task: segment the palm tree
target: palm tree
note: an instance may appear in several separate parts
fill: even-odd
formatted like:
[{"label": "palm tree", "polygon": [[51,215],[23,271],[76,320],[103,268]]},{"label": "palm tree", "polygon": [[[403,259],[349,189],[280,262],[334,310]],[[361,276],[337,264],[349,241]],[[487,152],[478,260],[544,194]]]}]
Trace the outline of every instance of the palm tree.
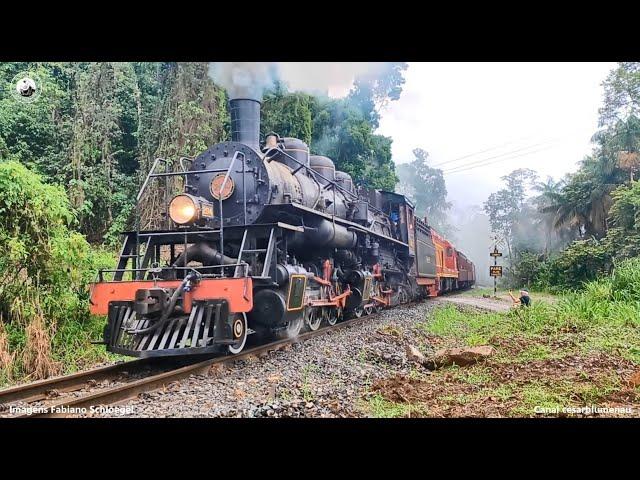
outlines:
[{"label": "palm tree", "polygon": [[548,197],[547,205],[540,208],[541,213],[551,214],[552,218],[552,226],[554,230],[560,231],[566,228],[575,229],[578,237],[594,235],[594,230],[591,220],[591,210],[590,193],[592,189],[592,181],[583,169],[578,172],[567,176],[561,191]]},{"label": "palm tree", "polygon": [[552,236],[555,232],[554,227],[554,222],[558,207],[562,200],[562,190],[564,183],[562,180],[556,182],[551,176],[548,176],[546,182],[538,182],[533,186],[533,190],[541,193],[534,199],[534,203],[538,210],[542,215],[540,223],[545,233],[545,255],[548,251]]},{"label": "palm tree", "polygon": [[623,170],[629,172],[631,183],[634,179],[634,172],[640,170],[640,160],[639,156],[640,144],[640,119],[632,115],[625,121],[618,121],[613,129],[613,133],[607,143],[607,148],[613,155],[614,151],[618,168]]}]

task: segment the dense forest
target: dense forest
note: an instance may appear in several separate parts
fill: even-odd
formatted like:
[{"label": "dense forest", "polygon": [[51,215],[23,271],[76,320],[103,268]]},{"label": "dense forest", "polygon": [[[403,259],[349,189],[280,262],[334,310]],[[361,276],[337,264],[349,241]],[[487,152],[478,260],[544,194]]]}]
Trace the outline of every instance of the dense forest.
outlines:
[{"label": "dense forest", "polygon": [[555,290],[578,289],[586,282],[610,273],[617,263],[640,254],[640,185],[637,180],[640,167],[640,63],[620,63],[608,76],[603,84],[604,92],[602,105],[599,112],[599,128],[592,137],[593,152],[580,161],[578,170],[557,181],[551,178],[542,181],[534,170],[518,169],[503,177],[505,187],[489,197],[484,206],[491,228],[507,251],[507,275],[504,282],[511,287],[524,285]]}]

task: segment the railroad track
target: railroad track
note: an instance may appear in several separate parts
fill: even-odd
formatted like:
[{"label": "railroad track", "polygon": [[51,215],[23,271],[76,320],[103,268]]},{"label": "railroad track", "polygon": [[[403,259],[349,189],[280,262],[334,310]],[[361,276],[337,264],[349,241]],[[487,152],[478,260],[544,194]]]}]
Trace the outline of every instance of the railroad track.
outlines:
[{"label": "railroad track", "polygon": [[[0,404],[7,406],[9,402],[18,402],[19,408],[28,412],[7,418],[62,417],[82,414],[92,408],[117,404],[135,397],[142,393],[156,390],[192,375],[207,373],[213,365],[220,365],[257,356],[263,353],[283,348],[294,343],[298,343],[331,331],[349,327],[378,317],[381,312],[344,321],[332,326],[326,326],[317,330],[303,333],[294,338],[280,340],[248,349],[236,355],[212,358],[197,362],[182,359],[179,365],[172,364],[170,358],[154,359],[148,358],[121,363],[61,377],[53,378],[0,390]],[[130,376],[130,379],[121,379],[119,385],[100,387],[97,382],[113,380],[119,376]],[[68,394],[59,399],[50,398],[53,391],[56,395]],[[145,374],[145,369],[159,369],[159,372]],[[88,390],[86,395],[78,396],[68,395]],[[142,378],[135,377],[142,374]]]},{"label": "railroad track", "polygon": [[144,377],[172,370],[193,362],[193,360],[164,358],[158,359],[146,358],[137,360],[123,362],[72,374],[43,380],[21,385],[14,386],[0,391],[0,418],[7,417],[6,412],[12,402],[18,408],[27,407],[33,407],[46,408],[77,399],[77,395],[89,389],[97,390],[109,388],[101,384],[115,381],[121,383],[134,380],[138,377]]}]

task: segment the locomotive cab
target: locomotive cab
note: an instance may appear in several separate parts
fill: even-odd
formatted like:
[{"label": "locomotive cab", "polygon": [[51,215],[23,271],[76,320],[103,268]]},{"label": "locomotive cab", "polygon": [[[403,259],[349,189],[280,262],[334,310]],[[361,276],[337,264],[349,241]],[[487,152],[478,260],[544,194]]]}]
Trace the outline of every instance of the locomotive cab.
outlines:
[{"label": "locomotive cab", "polygon": [[384,213],[389,216],[392,222],[393,234],[394,238],[410,245],[410,253],[414,250],[414,207],[408,199],[403,195],[392,192],[380,191],[382,202],[381,206]]}]

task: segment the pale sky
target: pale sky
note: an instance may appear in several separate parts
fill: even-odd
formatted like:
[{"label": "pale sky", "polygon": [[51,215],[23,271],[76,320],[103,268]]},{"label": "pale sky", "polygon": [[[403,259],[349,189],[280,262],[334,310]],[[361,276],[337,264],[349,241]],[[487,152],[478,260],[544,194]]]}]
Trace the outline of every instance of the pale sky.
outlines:
[{"label": "pale sky", "polygon": [[[459,206],[482,203],[488,195],[501,187],[500,177],[517,168],[527,167],[536,170],[544,180],[548,174],[557,179],[567,172],[576,170],[578,161],[591,151],[590,139],[597,129],[598,110],[602,102],[602,82],[616,63],[410,63],[405,73],[406,82],[400,100],[390,103],[383,113],[378,132],[393,138],[393,157],[397,164],[413,160],[412,150],[418,147],[430,152],[431,164],[444,170],[450,200],[454,200]],[[446,173],[447,169],[463,168],[473,163],[478,167],[459,173]],[[493,163],[482,166],[483,160]]]}]

